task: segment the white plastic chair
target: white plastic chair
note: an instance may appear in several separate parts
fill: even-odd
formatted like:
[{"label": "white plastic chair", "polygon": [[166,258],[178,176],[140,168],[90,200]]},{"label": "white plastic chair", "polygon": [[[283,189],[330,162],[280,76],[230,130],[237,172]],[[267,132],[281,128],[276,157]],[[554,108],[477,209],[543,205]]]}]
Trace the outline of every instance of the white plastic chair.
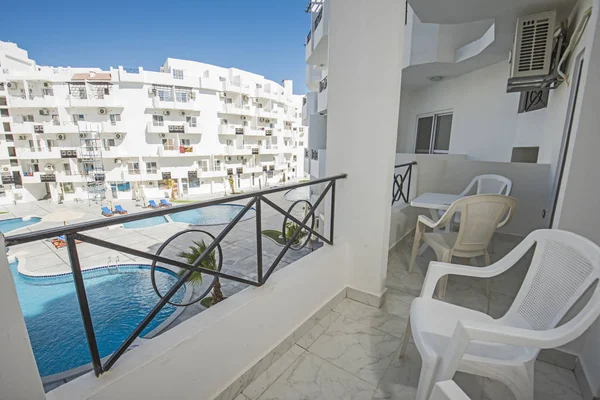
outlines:
[{"label": "white plastic chair", "polygon": [[[487,249],[496,229],[508,223],[518,208],[518,201],[514,198],[502,195],[476,195],[462,198],[454,202],[436,223],[422,214],[418,218],[409,268],[409,273],[413,272],[416,257],[419,251],[421,239],[435,251],[438,261],[450,263],[453,256],[469,258],[484,256],[486,266],[490,264],[490,257]],[[439,230],[451,221],[454,215],[460,211],[460,227],[458,232],[443,232]],[[439,298],[444,298],[447,281],[447,275],[440,281],[438,294]],[[432,228],[434,232],[424,233],[426,227]],[[489,281],[487,281],[487,290],[489,295]]]},{"label": "white plastic chair", "polygon": [[471,400],[453,380],[447,380],[449,381],[438,382],[433,389],[432,394],[429,400]]},{"label": "white plastic chair", "polygon": [[[512,181],[504,176],[493,174],[486,174],[475,176],[463,191],[458,195],[463,196],[469,196],[475,185],[475,195],[486,194],[496,194],[508,196],[510,195],[512,188]],[[460,221],[460,216],[458,213],[452,222],[458,224]],[[437,215],[441,218],[444,212],[443,210],[439,210]],[[451,227],[451,223],[447,226]],[[451,229],[447,229],[447,231],[451,231]]]},{"label": "white plastic chair", "polygon": [[[589,301],[573,318],[559,326],[562,319],[580,297],[600,280],[600,247],[585,238],[569,232],[557,230],[539,230],[530,234],[504,258],[488,267],[480,268],[434,262],[430,263],[420,297],[412,302],[408,326],[402,344],[401,357],[405,354],[411,332],[422,359],[422,366],[416,400],[427,400],[435,383],[451,379],[457,371],[484,376],[503,382],[514,394],[517,399],[532,400],[534,393],[534,363],[540,349],[559,347],[574,340],[587,330],[600,314],[600,285],[596,284]],[[448,274],[487,278],[497,276],[515,265],[533,245],[535,250],[528,272],[513,304],[503,317],[496,319],[480,312],[432,299],[432,295],[439,279]]]}]

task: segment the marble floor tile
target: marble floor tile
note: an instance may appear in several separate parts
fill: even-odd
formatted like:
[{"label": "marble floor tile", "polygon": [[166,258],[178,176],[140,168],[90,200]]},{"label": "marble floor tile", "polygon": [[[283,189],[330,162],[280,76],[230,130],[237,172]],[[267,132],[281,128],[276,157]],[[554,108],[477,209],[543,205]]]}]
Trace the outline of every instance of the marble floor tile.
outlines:
[{"label": "marble floor tile", "polygon": [[386,294],[385,301],[380,309],[390,314],[391,314],[403,317],[408,317],[410,313],[410,308],[412,301],[417,297],[414,295],[406,293],[396,290],[392,289],[388,289]]},{"label": "marble floor tile", "polygon": [[374,307],[348,299],[346,299],[333,310],[347,317],[387,333],[402,339],[408,320],[408,316],[400,316],[386,312],[380,308]]},{"label": "marble floor tile", "polygon": [[292,348],[285,353],[264,372],[259,376],[249,385],[243,390],[243,394],[252,400],[256,400],[270,385],[276,381],[278,377],[298,359],[306,350],[295,344]]},{"label": "marble floor tile", "polygon": [[373,398],[375,400],[391,399],[396,400],[414,400],[416,395],[421,367],[421,358],[415,345],[410,342],[406,354],[403,358],[399,358],[397,352],[390,366],[385,372],[382,380],[380,381]]},{"label": "marble floor tile", "polygon": [[386,285],[389,288],[394,289],[417,296],[419,295],[424,281],[424,276],[420,274],[416,273],[409,274],[403,267],[394,268],[392,267],[388,267]]},{"label": "marble floor tile", "polygon": [[362,323],[357,322],[344,316],[340,316],[309,348],[309,351],[370,383],[376,385],[382,378],[385,371],[389,366],[400,346],[400,339]]},{"label": "marble floor tile", "polygon": [[486,290],[478,289],[454,282],[449,281],[447,285],[446,295],[443,301],[453,304],[482,312],[487,313],[488,309],[488,299],[484,291]]},{"label": "marble floor tile", "polygon": [[317,324],[310,329],[296,344],[305,349],[308,349],[328,327],[340,317],[339,313],[330,311],[329,313],[319,320]]},{"label": "marble floor tile", "polygon": [[372,398],[375,387],[338,367],[308,352],[301,356],[260,396],[258,400],[368,400]]}]

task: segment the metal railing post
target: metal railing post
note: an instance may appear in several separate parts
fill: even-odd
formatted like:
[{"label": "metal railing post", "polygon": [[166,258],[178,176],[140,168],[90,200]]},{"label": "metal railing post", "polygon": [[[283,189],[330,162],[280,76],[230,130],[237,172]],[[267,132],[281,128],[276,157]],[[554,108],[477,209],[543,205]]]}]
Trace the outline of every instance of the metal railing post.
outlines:
[{"label": "metal railing post", "polygon": [[331,245],[333,245],[334,237],[334,230],[335,202],[335,193],[336,183],[334,180],[331,189],[331,196],[330,200],[331,200],[330,221],[330,239]]},{"label": "metal railing post", "polygon": [[261,217],[262,213],[261,208],[261,196],[259,195],[256,199],[255,207],[256,219],[256,224],[257,258],[257,281],[262,284],[263,278],[263,268],[262,245],[262,224]]},{"label": "metal railing post", "polygon": [[66,239],[70,262],[74,280],[75,287],[86,336],[91,356],[93,368],[96,376],[102,375],[103,371],[102,366],[92,321],[83,278],[75,240],[72,235],[66,235]]}]

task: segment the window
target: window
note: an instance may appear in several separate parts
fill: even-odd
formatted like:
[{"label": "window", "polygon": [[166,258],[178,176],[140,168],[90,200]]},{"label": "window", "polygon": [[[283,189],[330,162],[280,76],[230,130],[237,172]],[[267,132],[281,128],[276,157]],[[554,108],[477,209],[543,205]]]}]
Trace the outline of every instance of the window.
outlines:
[{"label": "window", "polygon": [[213,167],[215,172],[216,171],[221,171],[221,160],[214,160]]},{"label": "window", "polygon": [[153,115],[153,126],[163,126],[164,124],[164,120],[162,115]]},{"label": "window", "polygon": [[190,89],[176,88],[175,91],[175,99],[177,102],[181,102],[186,103],[190,101],[191,95],[191,91]]},{"label": "window", "polygon": [[31,152],[35,152],[36,150],[35,145],[33,140],[29,140],[28,143],[29,141],[29,147]]},{"label": "window", "polygon": [[157,96],[158,96],[161,101],[173,101],[172,87],[168,86],[155,86],[154,88],[156,91]]},{"label": "window", "polygon": [[4,91],[5,89],[5,83],[3,82],[1,83],[0,84],[0,91]]},{"label": "window", "polygon": [[184,79],[184,71],[179,69],[173,69],[172,72],[173,78],[176,79]]},{"label": "window", "polygon": [[70,163],[63,163],[63,170],[65,174],[65,175],[69,176],[73,174],[72,173]]},{"label": "window", "polygon": [[24,115],[22,116],[23,122],[34,122],[34,116],[32,115]]},{"label": "window", "polygon": [[186,121],[190,127],[196,127],[197,125],[197,118],[195,117],[188,117],[190,116],[186,117]]},{"label": "window", "polygon": [[139,163],[140,162],[131,161],[129,162],[128,163],[128,173],[134,175],[140,174]]},{"label": "window", "polygon": [[0,109],[0,117],[8,117],[10,116],[9,111],[8,109]]},{"label": "window", "polygon": [[53,114],[51,115],[52,123],[53,125],[58,126],[60,125],[59,115],[57,114]]},{"label": "window", "polygon": [[10,160],[10,163],[11,167],[18,167],[19,165],[18,160],[14,159]]},{"label": "window", "polygon": [[47,147],[48,151],[52,151],[52,148],[56,146],[55,141],[51,139],[47,139],[46,142]]},{"label": "window", "polygon": [[115,140],[113,139],[103,139],[102,141],[104,150],[109,151],[111,147],[114,147],[115,145]]},{"label": "window", "polygon": [[30,173],[39,172],[39,164],[35,163],[28,165],[28,169]]},{"label": "window", "polygon": [[162,143],[164,151],[165,150],[176,150],[175,145],[174,139],[170,138],[172,139],[162,139]]},{"label": "window", "polygon": [[201,164],[201,171],[204,172],[208,172],[209,170],[209,160],[205,159],[201,159],[203,160],[200,160]]},{"label": "window", "polygon": [[233,146],[233,144],[234,144],[232,139],[227,139],[226,141],[226,145],[229,146]]},{"label": "window", "polygon": [[180,146],[184,146],[186,147],[191,146],[191,140],[189,139],[180,139]]},{"label": "window", "polygon": [[443,154],[448,153],[449,148],[453,113],[441,113],[439,114],[425,115],[418,118],[417,125],[415,153],[422,154]]},{"label": "window", "polygon": [[0,106],[7,106],[7,102],[6,97],[0,97]]},{"label": "window", "polygon": [[109,116],[111,124],[112,125],[116,125],[116,122],[121,121],[121,115],[119,114],[110,114]]},{"label": "window", "polygon": [[14,142],[14,138],[12,134],[6,134],[5,136],[5,140],[8,142]]},{"label": "window", "polygon": [[3,124],[3,128],[4,132],[11,132],[11,126],[9,122],[4,122]]},{"label": "window", "polygon": [[158,172],[157,162],[146,162],[146,172],[149,174],[157,174]]},{"label": "window", "polygon": [[65,194],[71,194],[75,193],[75,191],[74,184],[70,182],[62,182],[64,183],[60,183],[62,191]]},{"label": "window", "polygon": [[200,186],[200,182],[199,178],[195,177],[196,178],[189,178],[189,188],[199,188]]},{"label": "window", "polygon": [[48,88],[43,88],[42,90],[42,94],[45,96],[52,96],[54,95],[53,90],[54,89]]},{"label": "window", "polygon": [[73,116],[73,120],[76,124],[79,121],[83,121],[85,120],[85,116],[82,114],[74,114]]}]

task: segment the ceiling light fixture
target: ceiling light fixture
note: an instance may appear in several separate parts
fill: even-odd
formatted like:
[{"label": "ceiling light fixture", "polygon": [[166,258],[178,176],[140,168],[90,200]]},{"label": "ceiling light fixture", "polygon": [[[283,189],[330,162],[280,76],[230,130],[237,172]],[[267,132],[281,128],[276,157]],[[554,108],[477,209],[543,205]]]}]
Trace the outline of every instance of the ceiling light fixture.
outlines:
[{"label": "ceiling light fixture", "polygon": [[433,82],[438,82],[443,80],[445,78],[442,76],[432,76],[427,78],[429,79],[429,80]]}]

